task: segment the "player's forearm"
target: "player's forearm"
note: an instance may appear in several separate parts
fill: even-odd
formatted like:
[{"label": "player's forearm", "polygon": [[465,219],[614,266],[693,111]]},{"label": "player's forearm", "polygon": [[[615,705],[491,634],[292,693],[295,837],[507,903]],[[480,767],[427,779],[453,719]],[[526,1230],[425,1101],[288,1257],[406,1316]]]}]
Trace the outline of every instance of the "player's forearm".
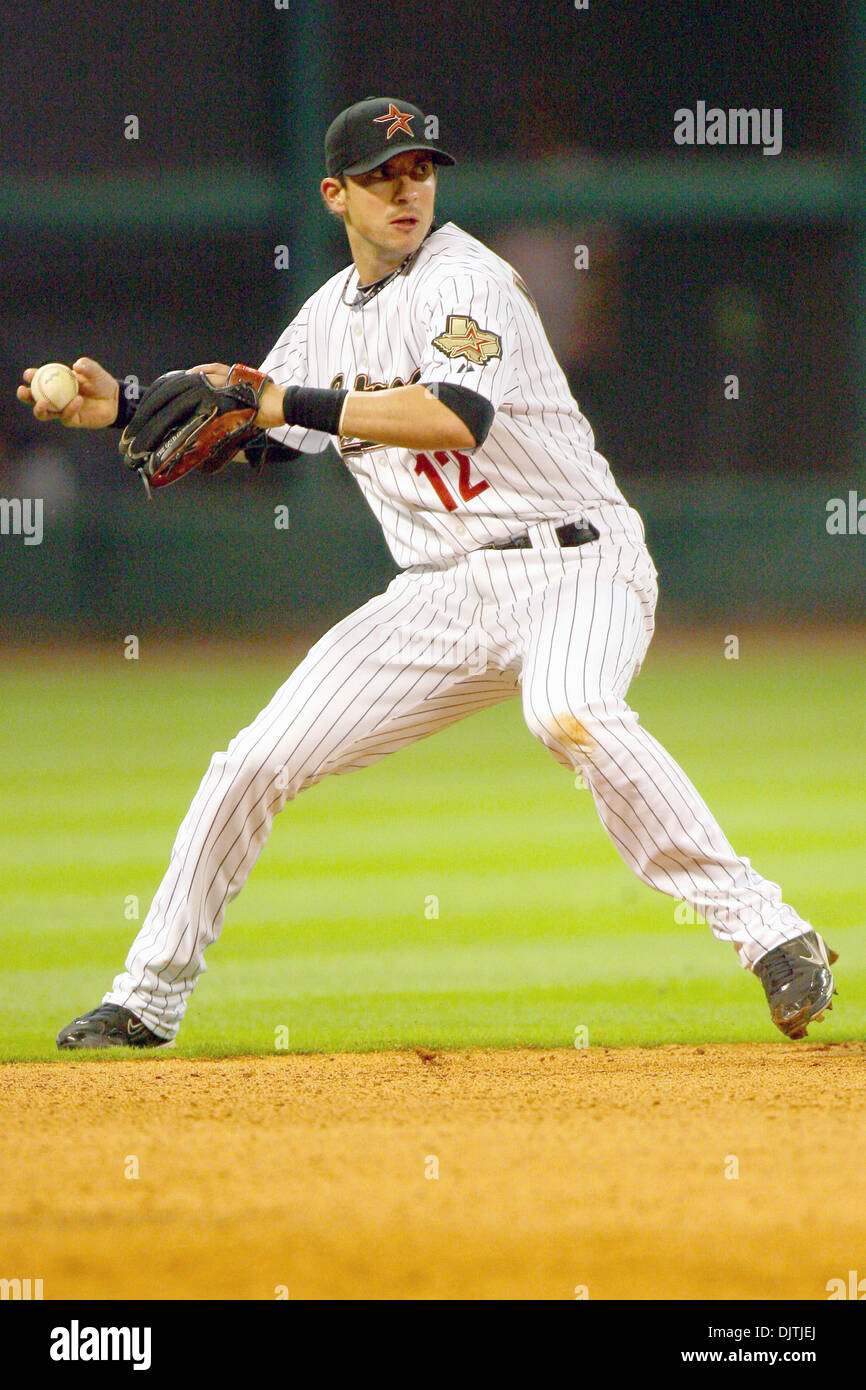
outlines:
[{"label": "player's forearm", "polygon": [[412,449],[437,448],[473,448],[475,440],[467,425],[422,384],[375,392],[350,392],[343,412],[342,431],[344,435]]},{"label": "player's forearm", "polygon": [[[437,448],[474,448],[476,440],[468,426],[423,384],[372,392],[349,392],[342,407],[340,430],[341,435],[412,449]],[[282,389],[272,382],[262,395],[257,423],[268,430],[286,423]]]}]

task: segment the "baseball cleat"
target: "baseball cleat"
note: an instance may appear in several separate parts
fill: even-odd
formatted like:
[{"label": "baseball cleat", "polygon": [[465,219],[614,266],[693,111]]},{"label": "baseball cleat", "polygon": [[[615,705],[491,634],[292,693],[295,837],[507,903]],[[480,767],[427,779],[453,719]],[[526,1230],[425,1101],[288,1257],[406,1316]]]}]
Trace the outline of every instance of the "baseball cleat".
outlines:
[{"label": "baseball cleat", "polygon": [[56,1039],[58,1049],[69,1049],[102,1048],[116,1046],[142,1048],[163,1046],[167,1041],[154,1033],[128,1009],[112,1004],[104,1004],[85,1015],[77,1018],[61,1030]]},{"label": "baseball cleat", "polygon": [[828,949],[820,936],[812,930],[773,949],[758,961],[753,970],[764,986],[773,1022],[788,1037],[795,1040],[805,1038],[808,1024],[821,1021],[826,1011],[832,1008],[832,996],[837,992],[830,967],[838,958],[838,953]]}]

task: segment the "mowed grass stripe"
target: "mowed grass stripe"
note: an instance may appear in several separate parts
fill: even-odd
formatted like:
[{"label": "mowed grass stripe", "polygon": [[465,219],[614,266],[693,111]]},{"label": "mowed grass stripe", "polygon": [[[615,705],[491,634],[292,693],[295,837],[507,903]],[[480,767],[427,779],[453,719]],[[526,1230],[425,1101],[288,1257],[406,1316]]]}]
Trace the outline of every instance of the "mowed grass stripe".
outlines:
[{"label": "mowed grass stripe", "polygon": [[[645,888],[629,873],[600,828],[590,795],[528,735],[516,701],[466,721],[359,773],[327,780],[304,795],[280,817],[249,885],[232,907],[178,1042],[178,1051],[272,1050],[274,1013],[291,1003],[291,1045],[303,1050],[405,1045],[568,1044],[578,1022],[591,1026],[597,1043],[773,1039],[759,987],[702,924],[677,924],[674,902]],[[103,652],[19,653],[7,664],[0,746],[0,982],[5,1058],[49,1056],[55,1027],[97,1002],[121,964],[138,924],[124,915],[134,894],[141,920],[167,863],[174,834],[210,758],[271,696],[292,665],[271,650],[172,649],[162,659],[155,639],[137,664]],[[839,1005],[819,1037],[859,1037],[864,991],[857,928],[866,925],[862,886],[866,749],[859,733],[863,659],[846,634],[815,652],[814,639],[791,633],[788,645],[741,633],[741,659],[725,662],[722,637],[654,649],[630,697],[646,725],[669,747],[712,806],[737,849],[778,882],[804,915],[844,944]],[[660,1009],[658,990],[676,992],[676,1011]]]}]

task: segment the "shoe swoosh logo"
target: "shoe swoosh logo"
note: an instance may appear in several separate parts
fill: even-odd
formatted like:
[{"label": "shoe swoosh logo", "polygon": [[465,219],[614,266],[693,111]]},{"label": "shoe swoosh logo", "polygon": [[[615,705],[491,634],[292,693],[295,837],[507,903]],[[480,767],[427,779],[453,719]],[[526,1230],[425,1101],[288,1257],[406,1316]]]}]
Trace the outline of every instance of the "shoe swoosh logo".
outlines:
[{"label": "shoe swoosh logo", "polygon": [[141,1022],[134,1022],[130,1021],[127,1027],[127,1032],[129,1036],[134,1036],[145,1030],[145,1025]]},{"label": "shoe swoosh logo", "polygon": [[804,953],[802,958],[822,967],[829,968],[827,960],[819,946],[808,943],[808,951]]}]

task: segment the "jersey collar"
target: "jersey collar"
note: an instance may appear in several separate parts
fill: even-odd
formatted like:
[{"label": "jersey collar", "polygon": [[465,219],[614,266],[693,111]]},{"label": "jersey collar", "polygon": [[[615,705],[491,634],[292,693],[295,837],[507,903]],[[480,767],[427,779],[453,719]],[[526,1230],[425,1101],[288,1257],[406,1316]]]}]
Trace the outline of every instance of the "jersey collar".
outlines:
[{"label": "jersey collar", "polygon": [[363,307],[369,302],[392,281],[410,270],[426,241],[438,229],[438,224],[434,220],[418,248],[407,256],[397,268],[378,280],[364,286],[358,284],[356,298],[352,301],[345,301],[345,293],[351,278],[352,271],[343,291],[343,302],[350,307]]}]

